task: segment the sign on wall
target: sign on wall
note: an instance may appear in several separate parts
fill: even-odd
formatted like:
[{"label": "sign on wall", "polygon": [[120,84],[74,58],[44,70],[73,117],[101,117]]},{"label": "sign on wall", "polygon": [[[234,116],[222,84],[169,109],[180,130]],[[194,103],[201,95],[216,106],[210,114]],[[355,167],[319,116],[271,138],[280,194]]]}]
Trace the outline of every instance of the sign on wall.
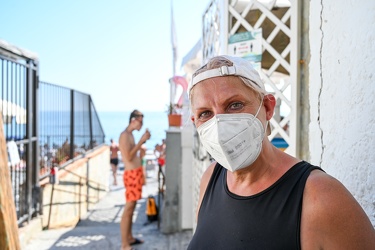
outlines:
[{"label": "sign on wall", "polygon": [[252,31],[237,33],[229,37],[228,46],[228,55],[234,56],[241,57],[250,61],[253,63],[255,69],[259,70],[261,66],[262,54],[262,29],[258,29]]}]

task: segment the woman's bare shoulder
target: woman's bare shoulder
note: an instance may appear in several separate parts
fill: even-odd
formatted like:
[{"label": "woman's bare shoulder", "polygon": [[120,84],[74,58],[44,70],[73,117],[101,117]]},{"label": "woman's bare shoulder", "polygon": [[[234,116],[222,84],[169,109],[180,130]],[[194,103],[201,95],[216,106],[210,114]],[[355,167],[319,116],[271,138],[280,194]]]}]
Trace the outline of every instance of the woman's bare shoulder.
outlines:
[{"label": "woman's bare shoulder", "polygon": [[307,180],[304,192],[302,217],[301,242],[310,242],[323,249],[358,249],[358,244],[360,244],[360,249],[372,249],[367,247],[375,245],[375,232],[368,217],[360,205],[346,187],[339,181],[325,172],[318,170],[313,170]]},{"label": "woman's bare shoulder", "polygon": [[196,218],[198,217],[198,213],[204,196],[207,188],[208,183],[212,175],[214,169],[216,165],[216,162],[212,162],[209,166],[204,172],[201,179],[200,186],[200,190],[199,195],[198,204],[196,212]]},{"label": "woman's bare shoulder", "polygon": [[210,179],[212,175],[214,169],[217,163],[218,162],[212,162],[204,172],[202,176],[202,180],[200,181],[205,182],[207,182],[207,184]]}]

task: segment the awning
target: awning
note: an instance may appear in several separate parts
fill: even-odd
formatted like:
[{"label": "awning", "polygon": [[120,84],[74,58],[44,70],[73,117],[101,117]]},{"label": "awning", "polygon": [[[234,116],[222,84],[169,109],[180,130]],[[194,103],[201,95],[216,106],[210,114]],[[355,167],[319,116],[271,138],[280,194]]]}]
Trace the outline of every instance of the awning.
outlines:
[{"label": "awning", "polygon": [[201,39],[199,39],[197,43],[194,46],[188,53],[187,55],[183,57],[181,64],[181,67],[183,67],[189,62],[192,60],[196,60],[199,57],[198,54],[200,51],[202,46],[201,43]]}]

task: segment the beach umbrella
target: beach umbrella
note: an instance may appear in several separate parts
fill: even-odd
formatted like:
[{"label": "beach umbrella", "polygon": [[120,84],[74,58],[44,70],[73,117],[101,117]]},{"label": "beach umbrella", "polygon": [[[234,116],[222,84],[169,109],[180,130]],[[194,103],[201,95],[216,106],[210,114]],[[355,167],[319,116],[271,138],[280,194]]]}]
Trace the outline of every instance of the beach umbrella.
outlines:
[{"label": "beach umbrella", "polygon": [[0,114],[2,114],[4,124],[10,124],[14,116],[16,120],[17,125],[18,124],[26,124],[27,121],[26,116],[26,109],[14,103],[10,102],[9,101],[0,99]]}]

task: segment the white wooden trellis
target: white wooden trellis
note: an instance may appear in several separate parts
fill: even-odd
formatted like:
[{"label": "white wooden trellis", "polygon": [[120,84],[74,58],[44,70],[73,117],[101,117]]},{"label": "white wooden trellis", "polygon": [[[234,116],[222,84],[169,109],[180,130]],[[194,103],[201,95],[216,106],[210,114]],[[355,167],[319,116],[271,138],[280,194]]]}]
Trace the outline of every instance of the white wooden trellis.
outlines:
[{"label": "white wooden trellis", "polygon": [[[260,74],[265,84],[267,91],[274,94],[280,106],[287,110],[283,113],[284,118],[280,120],[280,114],[276,108],[274,119],[270,120],[272,127],[272,132],[268,139],[272,140],[276,137],[282,137],[289,145],[285,151],[294,156],[298,156],[298,139],[299,133],[298,114],[301,112],[298,110],[299,96],[299,50],[300,34],[299,30],[300,26],[300,2],[295,0],[212,0],[203,15],[202,57],[202,64],[206,63],[210,58],[218,55],[227,54],[229,37],[239,32],[246,31],[251,31],[261,28],[263,29],[266,22],[272,23],[274,27],[270,30],[266,38],[264,32],[262,41],[263,53],[268,53],[273,58],[273,62],[266,68],[262,67]],[[202,148],[197,136],[196,136],[193,150],[195,154],[193,165],[193,200],[195,209],[198,202],[199,186],[200,180],[203,173],[209,164],[207,154]],[[288,38],[288,43],[280,45],[276,48],[275,44],[277,37],[281,33]],[[247,19],[254,14],[255,9],[258,15],[252,26]],[[274,12],[283,7],[282,15],[277,16]],[[288,124],[289,126],[289,133],[282,128]],[[282,73],[279,72],[280,66],[284,69]]]},{"label": "white wooden trellis", "polygon": [[[297,98],[298,48],[298,1],[288,0],[232,0],[213,0],[209,5],[203,17],[203,35],[202,44],[203,64],[214,56],[222,54],[227,54],[228,44],[228,40],[230,36],[243,31],[252,31],[263,27],[267,21],[269,24],[271,21],[274,26],[267,36],[263,33],[262,45],[263,49],[263,53],[267,52],[273,59],[272,65],[266,68],[262,68],[260,73],[268,91],[274,94],[282,109],[282,113],[283,119],[280,118],[280,113],[276,113],[271,122],[273,129],[269,139],[271,140],[277,137],[283,138],[289,145],[287,152],[293,155],[297,155],[297,105]],[[281,45],[275,39],[281,34],[288,39],[288,43]],[[253,26],[247,19],[256,14],[259,14]],[[279,18],[274,11],[282,8],[285,10]],[[289,124],[289,129],[287,132],[282,128]],[[283,73],[278,72],[281,66],[283,70]],[[276,42],[278,48],[275,48],[273,42]]]}]

